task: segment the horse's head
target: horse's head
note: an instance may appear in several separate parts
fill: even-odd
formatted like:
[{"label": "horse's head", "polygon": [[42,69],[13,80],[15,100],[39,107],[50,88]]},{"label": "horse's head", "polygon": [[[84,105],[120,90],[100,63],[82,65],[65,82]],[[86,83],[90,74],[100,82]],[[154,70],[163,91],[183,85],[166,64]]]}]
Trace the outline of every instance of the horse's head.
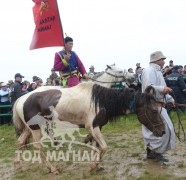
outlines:
[{"label": "horse's head", "polygon": [[124,71],[121,69],[115,66],[115,64],[111,65],[107,65],[107,67],[105,71],[105,73],[106,73],[111,76],[115,78],[115,81],[124,81],[125,80]]},{"label": "horse's head", "polygon": [[159,112],[157,104],[154,97],[155,93],[155,89],[151,86],[150,86],[146,89],[145,93],[140,94],[137,101],[136,102],[136,113],[139,121],[152,132],[153,132],[154,135],[158,137],[162,137],[165,133],[165,126]]}]

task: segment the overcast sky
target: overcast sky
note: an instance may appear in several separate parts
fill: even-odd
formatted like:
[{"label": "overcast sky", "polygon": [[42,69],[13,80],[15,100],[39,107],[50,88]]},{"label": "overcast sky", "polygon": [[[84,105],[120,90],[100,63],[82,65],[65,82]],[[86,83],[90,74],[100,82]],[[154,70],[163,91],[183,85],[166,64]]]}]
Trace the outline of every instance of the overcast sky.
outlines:
[{"label": "overcast sky", "polygon": [[[166,65],[170,59],[174,59],[174,64],[185,65],[186,63],[186,0],[58,0],[58,4],[64,31],[75,40],[73,49],[79,56],[88,71],[89,65],[94,65],[96,71],[101,71],[105,69],[106,64],[115,64],[123,69],[134,68],[136,63],[140,62],[142,67],[147,67],[149,62],[149,54],[157,50],[161,50],[167,58]],[[14,74],[18,72],[25,75],[25,79],[30,80],[32,76],[36,75],[40,77],[45,81],[50,74],[50,70],[53,65],[55,52],[60,51],[62,47],[48,48],[44,48],[30,51],[29,48],[34,30],[35,26],[33,18],[32,8],[34,4],[31,0],[23,0],[19,1],[13,0],[1,1],[0,12],[0,59],[1,63],[0,80],[6,82],[11,79],[14,79]]]}]

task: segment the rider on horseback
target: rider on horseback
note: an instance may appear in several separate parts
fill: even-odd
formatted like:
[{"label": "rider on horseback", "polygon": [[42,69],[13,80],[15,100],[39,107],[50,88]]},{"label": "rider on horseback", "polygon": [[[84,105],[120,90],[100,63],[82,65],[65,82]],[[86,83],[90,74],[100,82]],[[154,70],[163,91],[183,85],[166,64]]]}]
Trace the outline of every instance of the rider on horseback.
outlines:
[{"label": "rider on horseback", "polygon": [[60,71],[60,75],[62,79],[64,88],[67,84],[69,88],[70,87],[75,86],[78,84],[79,84],[79,71],[85,79],[88,79],[88,76],[86,72],[85,68],[83,64],[77,55],[74,51],[72,51],[73,44],[73,40],[71,37],[67,37],[63,40],[65,40],[65,48],[61,51],[57,52],[55,55],[54,64],[54,68],[56,71]]}]

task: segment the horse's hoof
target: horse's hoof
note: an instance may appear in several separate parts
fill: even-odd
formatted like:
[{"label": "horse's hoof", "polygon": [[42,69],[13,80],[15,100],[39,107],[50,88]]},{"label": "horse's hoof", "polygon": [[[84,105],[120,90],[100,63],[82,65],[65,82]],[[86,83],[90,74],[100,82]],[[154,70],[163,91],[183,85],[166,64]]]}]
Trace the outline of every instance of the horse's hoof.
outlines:
[{"label": "horse's hoof", "polygon": [[95,163],[93,163],[89,165],[88,170],[90,172],[91,172],[97,169],[97,164]]},{"label": "horse's hoof", "polygon": [[59,175],[59,173],[60,173],[58,169],[57,169],[51,173],[55,174],[53,175]]},{"label": "horse's hoof", "polygon": [[54,167],[52,167],[50,171],[52,174],[57,175],[60,173],[59,169]]},{"label": "horse's hoof", "polygon": [[99,166],[101,167],[97,167],[96,170],[97,171],[104,171],[105,169],[106,168]]}]

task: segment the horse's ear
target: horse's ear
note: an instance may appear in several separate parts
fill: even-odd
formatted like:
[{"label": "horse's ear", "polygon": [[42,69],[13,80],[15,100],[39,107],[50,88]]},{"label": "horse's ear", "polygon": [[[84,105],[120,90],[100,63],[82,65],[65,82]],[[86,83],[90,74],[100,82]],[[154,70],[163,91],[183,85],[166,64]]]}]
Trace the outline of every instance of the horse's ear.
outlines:
[{"label": "horse's ear", "polygon": [[150,86],[148,86],[145,90],[146,93],[151,93],[149,94],[155,95],[155,91],[154,87]]},{"label": "horse's ear", "polygon": [[107,65],[107,67],[108,69],[112,69],[111,66]]}]

